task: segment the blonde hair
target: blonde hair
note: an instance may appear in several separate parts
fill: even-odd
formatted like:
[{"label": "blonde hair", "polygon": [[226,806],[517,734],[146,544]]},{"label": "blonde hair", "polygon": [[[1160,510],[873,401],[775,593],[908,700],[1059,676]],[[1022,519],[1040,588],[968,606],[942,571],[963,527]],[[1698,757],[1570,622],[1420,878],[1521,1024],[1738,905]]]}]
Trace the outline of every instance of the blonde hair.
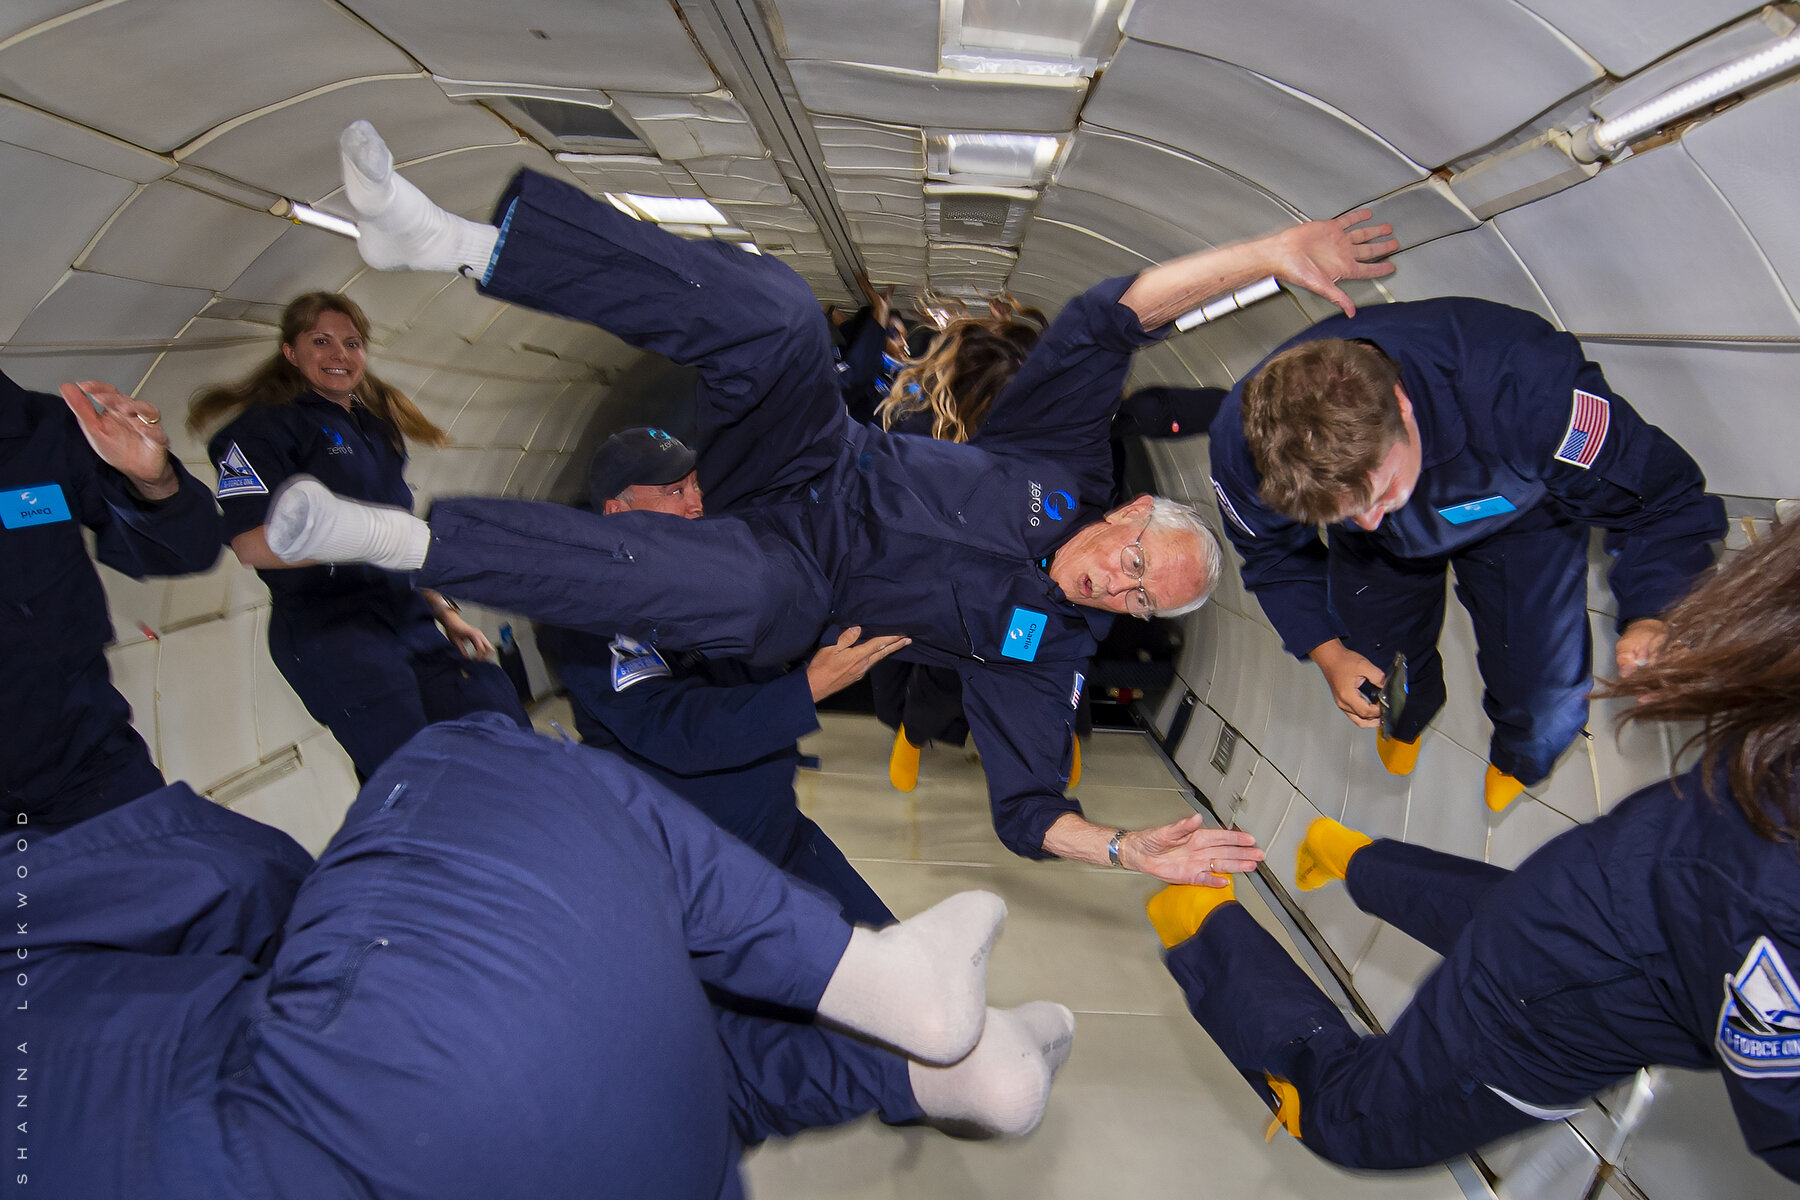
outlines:
[{"label": "blonde hair", "polygon": [[[290,403],[311,390],[311,385],[297,367],[279,350],[240,380],[199,390],[190,401],[186,427],[197,434],[253,405]],[[392,429],[396,449],[404,452],[406,439],[440,447],[449,441],[447,433],[430,421],[406,395],[381,380],[371,372],[366,372],[354,391],[357,399]],[[349,298],[338,293],[312,292],[297,297],[284,309],[280,326],[281,346],[293,346],[330,311],[347,317],[366,344],[371,330],[362,308]]]},{"label": "blonde hair", "polygon": [[1004,295],[990,299],[987,314],[972,317],[960,301],[921,357],[907,359],[907,364],[895,377],[888,397],[876,410],[884,428],[890,428],[913,413],[932,413],[932,438],[965,443],[976,434],[995,400],[1015,375],[1040,338],[1047,323],[1043,313]]}]

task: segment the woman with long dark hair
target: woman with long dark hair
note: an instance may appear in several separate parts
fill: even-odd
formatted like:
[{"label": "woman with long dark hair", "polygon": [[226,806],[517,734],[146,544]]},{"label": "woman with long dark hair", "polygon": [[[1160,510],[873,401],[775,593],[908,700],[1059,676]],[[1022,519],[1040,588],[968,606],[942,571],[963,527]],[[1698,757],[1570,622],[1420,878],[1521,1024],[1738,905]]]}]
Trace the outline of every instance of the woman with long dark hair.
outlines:
[{"label": "woman with long dark hair", "polygon": [[1800,805],[1800,526],[1788,526],[1733,558],[1671,611],[1664,652],[1600,694],[1638,700],[1624,721],[1691,721],[1700,727],[1685,748],[1697,761],[1677,777],[1641,790],[1596,820],[1550,840],[1513,872],[1394,840],[1369,838],[1325,817],[1314,821],[1298,853],[1298,886],[1305,890],[1342,878],[1356,904],[1445,956],[1385,1035],[1364,1038],[1255,921],[1221,889],[1169,888],[1148,907],[1192,1012],[1241,1071],[1264,1086],[1284,1124],[1316,1152],[1346,1166],[1396,1168],[1441,1161],[1543,1120],[1569,1115],[1593,1094],[1651,1064],[1720,1069],[1747,1144],[1778,1171],[1800,1181]]},{"label": "woman with long dark hair", "polygon": [[287,564],[269,552],[264,523],[271,492],[292,475],[308,474],[353,498],[411,508],[412,494],[404,478],[408,439],[439,447],[449,439],[406,396],[365,369],[370,324],[357,303],[339,294],[313,292],[298,297],[283,310],[279,350],[238,382],[204,389],[191,402],[187,424],[195,433],[226,420],[209,442],[209,455],[217,467],[226,538],[242,564],[257,569],[275,601],[268,631],[272,659],[314,718],[330,728],[365,780],[385,758],[428,723],[490,709],[527,723],[512,686],[498,667],[482,660],[493,651],[485,635],[462,619],[454,603],[429,590],[414,591],[404,576],[364,565]]}]

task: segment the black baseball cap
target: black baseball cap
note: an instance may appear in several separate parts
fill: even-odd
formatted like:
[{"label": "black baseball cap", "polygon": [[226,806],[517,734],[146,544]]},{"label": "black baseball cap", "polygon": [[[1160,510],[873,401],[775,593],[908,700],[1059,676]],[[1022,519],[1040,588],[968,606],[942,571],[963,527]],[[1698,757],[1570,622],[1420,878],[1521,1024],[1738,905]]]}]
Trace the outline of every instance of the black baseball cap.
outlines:
[{"label": "black baseball cap", "polygon": [[603,501],[617,496],[629,487],[639,485],[666,485],[679,480],[695,469],[696,455],[688,446],[665,431],[651,427],[634,427],[611,435],[596,453],[590,468],[590,500],[597,506]]}]

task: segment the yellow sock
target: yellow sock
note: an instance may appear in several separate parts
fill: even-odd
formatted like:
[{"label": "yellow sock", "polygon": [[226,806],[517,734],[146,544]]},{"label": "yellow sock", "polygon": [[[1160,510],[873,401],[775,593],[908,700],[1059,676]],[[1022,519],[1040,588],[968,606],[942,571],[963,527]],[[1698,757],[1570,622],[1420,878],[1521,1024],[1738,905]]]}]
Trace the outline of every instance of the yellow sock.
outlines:
[{"label": "yellow sock", "polygon": [[900,791],[909,792],[915,788],[918,780],[920,763],[920,748],[909,741],[903,725],[897,732],[890,759],[889,775],[892,785]]},{"label": "yellow sock", "polygon": [[1274,1076],[1265,1072],[1265,1080],[1268,1086],[1275,1094],[1277,1102],[1273,1117],[1265,1134],[1265,1142],[1271,1141],[1277,1130],[1285,1128],[1290,1135],[1296,1138],[1300,1138],[1300,1102],[1297,1089],[1291,1082]]},{"label": "yellow sock", "polygon": [[1078,785],[1081,774],[1081,754],[1079,738],[1072,738],[1072,757],[1070,774],[1067,787],[1071,789]]},{"label": "yellow sock", "polygon": [[1488,808],[1497,813],[1504,811],[1512,801],[1524,791],[1525,784],[1490,764],[1487,768],[1484,783],[1485,800]]},{"label": "yellow sock", "polygon": [[1296,886],[1301,890],[1314,890],[1331,881],[1344,879],[1351,856],[1373,839],[1330,818],[1320,817],[1312,823],[1296,853]]},{"label": "yellow sock", "polygon": [[1153,895],[1146,904],[1146,912],[1164,947],[1173,948],[1194,935],[1208,916],[1220,906],[1235,899],[1233,887],[1228,879],[1226,885],[1218,888],[1194,885],[1172,885]]},{"label": "yellow sock", "polygon": [[1402,776],[1409,775],[1416,765],[1421,738],[1410,742],[1406,742],[1390,739],[1377,730],[1377,744],[1378,756],[1390,774]]}]

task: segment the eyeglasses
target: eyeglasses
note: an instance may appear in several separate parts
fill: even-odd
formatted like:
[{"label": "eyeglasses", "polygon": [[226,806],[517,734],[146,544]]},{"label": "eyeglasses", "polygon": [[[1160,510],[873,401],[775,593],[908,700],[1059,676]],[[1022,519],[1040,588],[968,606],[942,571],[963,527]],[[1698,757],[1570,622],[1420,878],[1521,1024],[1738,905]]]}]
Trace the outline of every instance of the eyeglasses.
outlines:
[{"label": "eyeglasses", "polygon": [[1155,609],[1142,582],[1145,570],[1145,564],[1141,542],[1150,522],[1149,517],[1135,540],[1121,549],[1120,564],[1127,577],[1138,581],[1140,585],[1125,594],[1125,610],[1131,616],[1147,621],[1154,615]]}]

